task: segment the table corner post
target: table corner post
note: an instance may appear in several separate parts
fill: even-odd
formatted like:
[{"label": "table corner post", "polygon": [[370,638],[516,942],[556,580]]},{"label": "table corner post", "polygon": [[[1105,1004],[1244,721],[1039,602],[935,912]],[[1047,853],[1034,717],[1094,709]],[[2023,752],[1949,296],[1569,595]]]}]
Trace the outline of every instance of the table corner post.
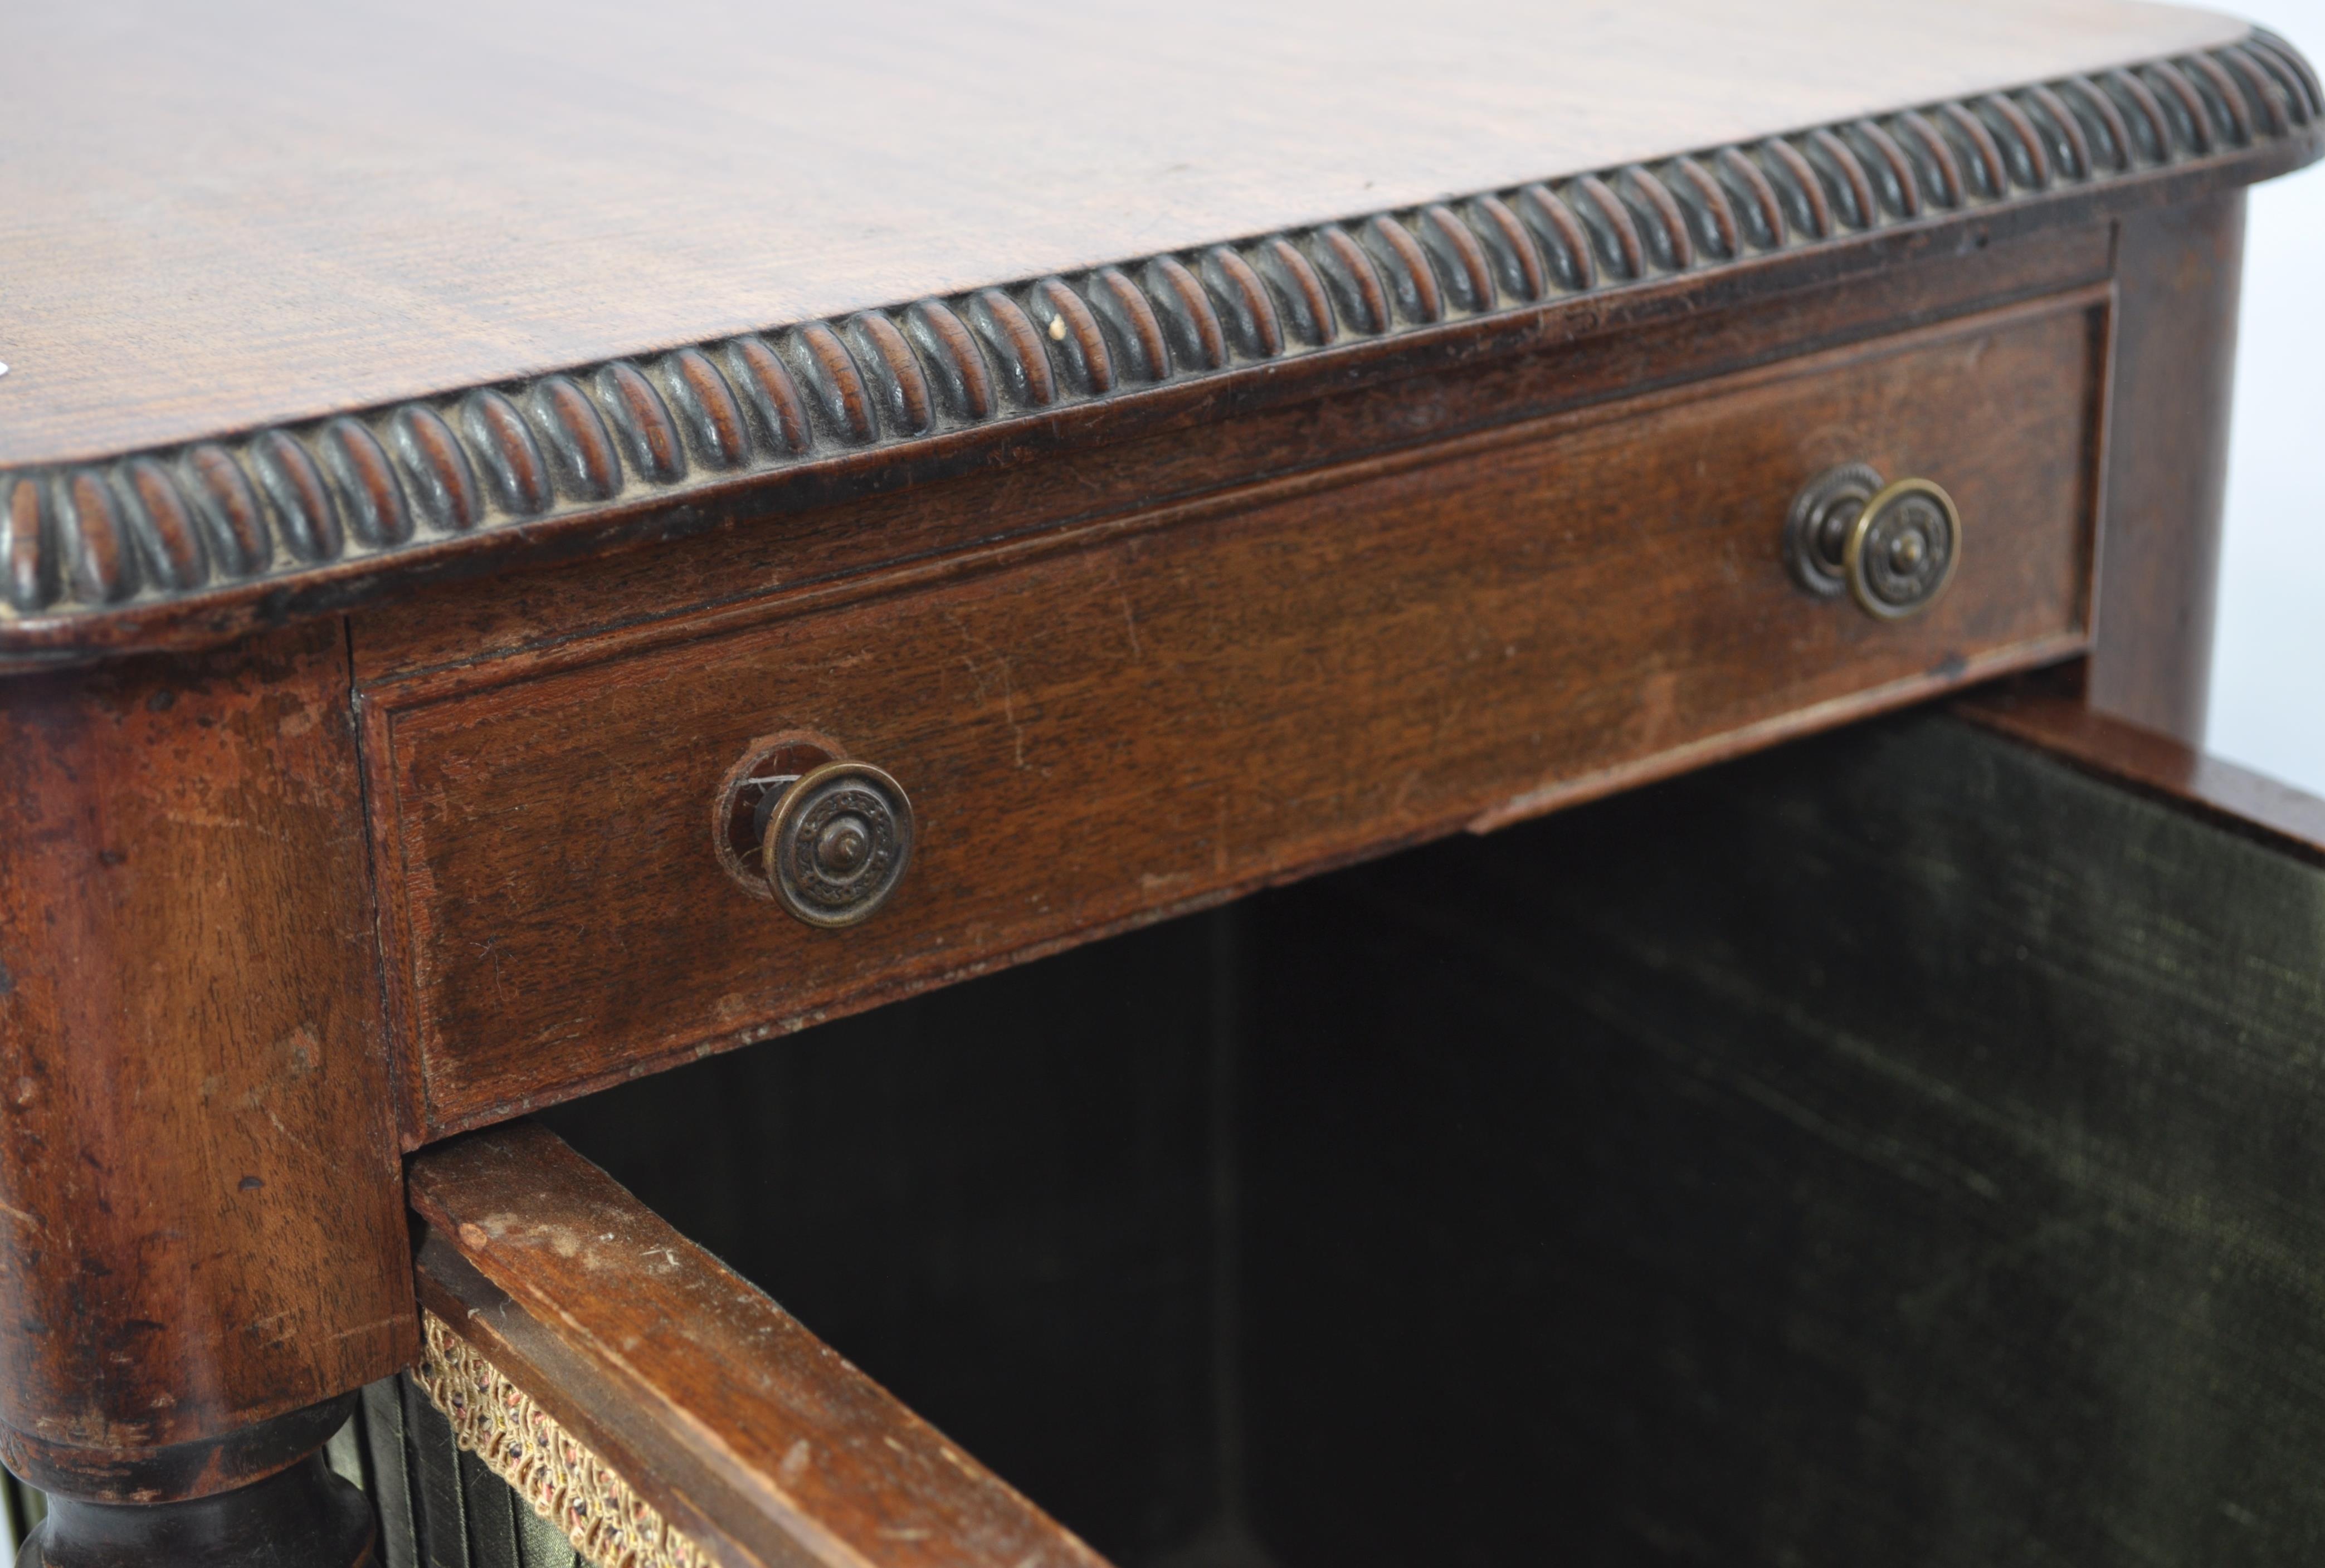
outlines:
[{"label": "table corner post", "polygon": [[0,682],[0,1461],[51,1499],[29,1560],[60,1568],[153,1563],[199,1568],[345,1567],[372,1560],[372,1513],[361,1492],[329,1470],[320,1453],[366,1385],[413,1361],[419,1347],[344,627],[328,619],[272,632],[212,655],[134,659]]}]

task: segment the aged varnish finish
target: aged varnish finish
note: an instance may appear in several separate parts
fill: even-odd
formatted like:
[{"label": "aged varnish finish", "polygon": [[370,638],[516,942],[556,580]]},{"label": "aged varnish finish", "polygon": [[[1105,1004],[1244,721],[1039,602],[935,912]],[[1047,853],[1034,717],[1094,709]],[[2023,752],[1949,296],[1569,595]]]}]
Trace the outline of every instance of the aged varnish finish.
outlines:
[{"label": "aged varnish finish", "polygon": [[[769,1300],[541,1129],[522,1125],[447,1146],[415,1165],[412,1200],[431,1227],[419,1250],[422,1302],[431,1327],[421,1379],[468,1425],[461,1436],[503,1475],[523,1480],[526,1414],[513,1418],[505,1399],[455,1401],[447,1386],[498,1375],[555,1389],[547,1418],[645,1490],[623,1522],[638,1550],[752,1563],[985,1563],[1077,1568],[1098,1563],[1095,1554],[830,1351]],[[594,1557],[618,1554],[614,1543],[585,1535],[577,1545]]]},{"label": "aged varnish finish", "polygon": [[[2306,1366],[2304,1169],[2320,810],[2199,753],[2246,185],[2318,157],[2325,90],[2293,43],[2216,14],[2084,0],[1869,14],[1861,5],[1488,7],[1452,28],[1348,6],[1052,12],[884,5],[779,16],[484,3],[461,14],[65,8],[0,21],[0,1462],[51,1497],[38,1562],[553,1568],[778,1564],[1628,1560],[1837,1561],[2291,1560],[2320,1517],[2297,1465],[2308,1406],[2262,1390],[2265,1365]],[[2162,1368],[2200,1369],[2214,1402],[2180,1420]],[[1943,719],[1892,711],[2040,669]]]},{"label": "aged varnish finish", "polygon": [[[552,654],[386,687],[366,701],[380,774],[390,965],[416,1067],[413,1135],[426,1138],[716,1044],[728,1044],[1366,848],[1526,814],[1788,732],[2081,648],[2106,318],[2103,298],[2082,293],[1601,410],[1040,540],[829,591],[560,645]],[[701,803],[759,733],[822,732],[903,779],[918,807],[915,881],[845,942],[763,914],[708,853]],[[1976,524],[1954,590],[1918,621],[1889,626],[1800,594],[1774,549],[1792,487],[1844,457],[1947,475]],[[2009,404],[1979,407],[1990,377],[2015,389]]]},{"label": "aged varnish finish", "polygon": [[[682,212],[695,246],[652,272],[661,291],[551,286],[512,267],[570,268],[602,235],[554,244],[563,216],[514,247],[397,253],[418,274],[379,280],[416,306],[409,335],[352,364],[338,355],[347,308],[308,291],[310,332],[253,347],[225,323],[196,317],[180,348],[207,372],[199,404],[119,377],[124,307],[177,279],[88,269],[51,235],[33,319],[71,332],[72,379],[35,355],[6,441],[7,652],[69,659],[123,641],[197,641],[298,606],[332,608],[397,577],[476,567],[486,558],[704,526],[749,489],[758,503],[901,446],[947,466],[989,458],[1016,422],[1116,403],[1244,365],[1365,360],[1403,337],[1414,348],[1459,338],[1464,324],[1558,312],[1601,293],[1830,264],[1890,233],[1965,217],[2010,220],[2023,201],[2066,199],[2107,217],[2312,157],[2325,98],[2306,62],[2278,39],[2190,12],[2016,16],[2000,51],[1965,16],[1898,18],[1878,92],[1861,86],[1862,16],[1822,0],[1802,0],[1782,31],[1782,78],[1690,98],[1662,35],[1685,31],[1701,73],[1733,73],[1725,31],[1765,23],[1700,4],[1603,15],[1588,42],[1651,113],[1616,115],[1533,91],[1523,54],[1496,62],[1527,117],[1480,125],[1459,159],[1481,175],[1455,191],[1415,152],[1444,145],[1446,123],[1378,126],[1373,141],[1413,205],[1253,240],[1296,215],[1340,214],[1341,157],[1319,187],[1292,188],[1271,152],[1314,157],[1305,104],[1281,105],[1223,147],[1214,124],[1179,150],[1234,163],[1177,217],[1182,254],[1135,255],[1125,242],[1153,231],[1155,187],[1077,192],[1070,226],[937,198],[890,163],[878,185],[818,189],[821,224],[942,225],[947,248],[901,271],[866,267],[852,245],[789,245],[763,320],[736,317],[733,277],[709,307],[703,263],[724,253],[737,275],[761,270],[736,186],[674,180],[685,159],[588,200],[585,211]],[[181,242],[215,275],[220,304],[268,277],[223,255],[207,214],[188,216]],[[1264,51],[1225,9],[1180,14],[1190,55]],[[1059,178],[1018,143],[1017,203],[1043,205]],[[80,195],[70,168],[45,163],[27,198],[63,208]],[[389,96],[414,91],[413,61],[385,52],[366,85]],[[1409,77],[1416,62],[1378,35],[1356,51],[1370,71]],[[505,200],[500,168],[461,162],[468,201]],[[222,445],[213,433],[320,411],[335,417]],[[381,221],[391,182],[345,201],[347,221]],[[1577,48],[1547,26],[1523,35],[1572,71]],[[244,224],[280,226],[271,189],[232,212]],[[625,62],[643,87],[664,69],[651,50]],[[482,331],[468,299],[478,291],[504,305]],[[636,151],[617,140],[593,171],[624,168]],[[564,300],[594,297],[621,303],[569,318]],[[157,171],[133,165],[116,177],[143,190]],[[948,72],[922,88],[947,97],[963,85]],[[248,134],[232,113],[206,134]],[[1013,286],[946,293],[968,278]],[[1068,43],[1061,69],[1093,73]],[[386,407],[397,392],[440,395]],[[1183,85],[1165,64],[1155,89]]]}]

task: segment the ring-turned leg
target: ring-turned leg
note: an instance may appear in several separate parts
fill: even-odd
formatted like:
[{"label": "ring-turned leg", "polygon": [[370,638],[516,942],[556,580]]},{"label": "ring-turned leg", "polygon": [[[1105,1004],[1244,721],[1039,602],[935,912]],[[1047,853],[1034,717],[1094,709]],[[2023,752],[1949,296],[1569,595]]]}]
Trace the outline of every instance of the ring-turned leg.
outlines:
[{"label": "ring-turned leg", "polygon": [[418,1337],[366,860],[367,853],[343,631],[327,622],[256,639],[227,652],[0,681],[0,1462],[55,1499],[37,1551],[44,1563],[338,1568],[364,1560],[370,1525],[362,1498],[310,1457],[345,1418],[354,1391],[417,1359]]},{"label": "ring-turned leg", "polygon": [[352,1395],[258,1424],[224,1441],[181,1445],[132,1463],[102,1465],[96,1473],[76,1474],[57,1468],[53,1450],[45,1463],[27,1463],[22,1443],[11,1444],[26,1480],[48,1493],[48,1514],[27,1539],[17,1560],[22,1568],[369,1568],[376,1562],[375,1514],[364,1494],[327,1467],[320,1446],[353,1409]]}]

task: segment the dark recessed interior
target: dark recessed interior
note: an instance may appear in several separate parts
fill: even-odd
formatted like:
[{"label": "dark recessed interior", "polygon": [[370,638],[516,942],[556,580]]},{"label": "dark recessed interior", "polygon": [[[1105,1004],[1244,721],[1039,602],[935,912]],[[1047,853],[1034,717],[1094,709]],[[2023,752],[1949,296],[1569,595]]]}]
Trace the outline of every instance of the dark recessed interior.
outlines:
[{"label": "dark recessed interior", "polygon": [[[549,1113],[554,1128],[989,1464],[1122,1564],[1899,1563],[2302,1561],[2324,1541],[2325,1229],[2325,1100],[2316,1086],[2325,908],[2315,875],[1948,719],[1911,717],[1776,752],[1490,837],[1439,844],[644,1080]],[[2231,909],[2227,928],[2181,918],[2195,907]]]}]

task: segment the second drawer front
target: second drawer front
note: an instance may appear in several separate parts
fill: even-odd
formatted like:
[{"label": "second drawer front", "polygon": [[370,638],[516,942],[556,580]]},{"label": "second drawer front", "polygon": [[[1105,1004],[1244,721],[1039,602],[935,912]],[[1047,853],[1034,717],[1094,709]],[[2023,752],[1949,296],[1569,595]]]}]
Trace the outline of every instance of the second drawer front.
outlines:
[{"label": "second drawer front", "polygon": [[[416,1137],[432,1137],[704,1050],[747,1041],[1134,919],[1393,844],[1516,816],[2079,648],[2084,635],[2107,320],[2105,295],[2081,293],[1344,470],[864,586],[849,599],[589,649],[508,678],[374,696],[368,721],[382,807],[383,890]],[[917,849],[896,898],[866,924],[815,930],[738,887],[713,851],[713,799],[757,736],[814,731],[896,776],[917,807]],[[1964,534],[1954,581],[1923,614],[1885,623],[1793,586],[1780,549],[1786,505],[1808,479],[1844,461],[1938,480],[1959,503]]]}]

